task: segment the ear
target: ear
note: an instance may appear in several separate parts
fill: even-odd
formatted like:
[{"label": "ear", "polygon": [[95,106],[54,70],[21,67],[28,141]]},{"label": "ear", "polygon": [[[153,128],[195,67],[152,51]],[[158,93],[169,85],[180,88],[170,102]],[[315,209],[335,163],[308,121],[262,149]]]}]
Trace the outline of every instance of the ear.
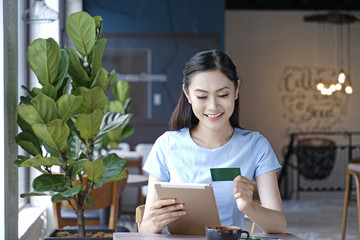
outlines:
[{"label": "ear", "polygon": [[182,86],[183,92],[188,100],[189,103],[191,104],[190,98],[188,94],[188,91],[186,89],[184,83]]},{"label": "ear", "polygon": [[240,83],[241,83],[239,79],[237,82],[237,83],[235,91],[235,100],[238,99],[239,95],[239,93]]}]

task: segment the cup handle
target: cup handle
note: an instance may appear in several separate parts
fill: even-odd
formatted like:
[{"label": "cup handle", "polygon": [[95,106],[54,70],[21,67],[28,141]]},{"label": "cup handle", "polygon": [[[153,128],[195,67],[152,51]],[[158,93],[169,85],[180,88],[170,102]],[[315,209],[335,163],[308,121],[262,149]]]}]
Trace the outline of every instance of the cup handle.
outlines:
[{"label": "cup handle", "polygon": [[247,236],[246,239],[247,240],[250,238],[250,235],[248,231],[241,231],[241,233],[239,239],[240,240],[244,238],[241,238],[241,236],[244,232]]}]

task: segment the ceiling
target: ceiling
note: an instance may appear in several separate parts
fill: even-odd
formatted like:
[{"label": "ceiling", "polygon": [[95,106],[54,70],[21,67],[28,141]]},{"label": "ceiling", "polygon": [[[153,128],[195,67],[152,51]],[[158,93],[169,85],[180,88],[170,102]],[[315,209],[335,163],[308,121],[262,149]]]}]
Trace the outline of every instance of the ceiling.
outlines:
[{"label": "ceiling", "polygon": [[360,0],[226,0],[226,9],[229,10],[360,10]]}]

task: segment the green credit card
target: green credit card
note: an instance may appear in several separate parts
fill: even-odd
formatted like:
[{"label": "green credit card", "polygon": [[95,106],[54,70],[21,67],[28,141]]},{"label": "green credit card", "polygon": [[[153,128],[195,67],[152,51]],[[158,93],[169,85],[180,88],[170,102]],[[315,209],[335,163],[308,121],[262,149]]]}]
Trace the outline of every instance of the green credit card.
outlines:
[{"label": "green credit card", "polygon": [[210,169],[212,180],[213,181],[233,181],[235,177],[241,174],[240,169],[241,168],[212,168]]}]

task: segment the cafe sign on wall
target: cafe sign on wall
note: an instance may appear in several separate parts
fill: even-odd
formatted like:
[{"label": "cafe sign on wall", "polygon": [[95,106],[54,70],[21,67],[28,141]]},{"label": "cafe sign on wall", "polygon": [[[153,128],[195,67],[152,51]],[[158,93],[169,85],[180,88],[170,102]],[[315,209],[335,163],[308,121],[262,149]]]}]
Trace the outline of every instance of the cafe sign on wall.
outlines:
[{"label": "cafe sign on wall", "polygon": [[337,79],[337,74],[333,69],[329,69],[312,67],[308,67],[286,66],[282,73],[278,87],[281,93],[281,101],[283,109],[283,117],[289,122],[285,133],[294,132],[321,131],[333,131],[339,128],[340,124],[345,116],[348,97],[348,95],[341,92],[338,92],[329,96],[320,94],[316,87],[317,83],[321,80],[323,82],[328,82],[332,79]]}]

